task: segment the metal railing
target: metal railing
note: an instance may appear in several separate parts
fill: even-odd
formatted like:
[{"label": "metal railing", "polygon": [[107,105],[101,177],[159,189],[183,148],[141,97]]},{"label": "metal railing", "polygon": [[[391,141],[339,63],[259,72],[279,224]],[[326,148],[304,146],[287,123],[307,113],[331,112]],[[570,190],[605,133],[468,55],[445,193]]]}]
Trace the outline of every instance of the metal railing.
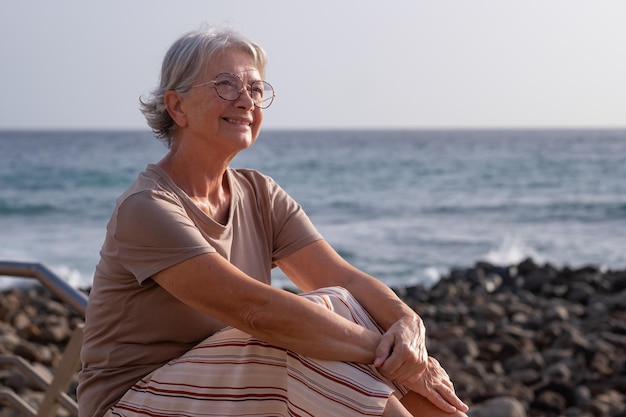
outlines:
[{"label": "metal railing", "polygon": [[[82,342],[82,324],[75,328],[64,352],[63,357],[55,373],[54,378],[44,374],[19,356],[0,355],[0,364],[15,366],[29,379],[45,391],[45,395],[37,410],[18,396],[11,388],[0,388],[0,400],[4,399],[25,416],[36,417],[51,417],[56,415],[56,410],[59,405],[63,406],[73,416],[78,416],[78,407],[75,401],[66,392],[79,364],[79,355]],[[40,263],[31,263],[0,261],[0,276],[7,276],[25,278],[35,278],[53,294],[84,318],[88,299],[87,295],[74,288]]]},{"label": "metal railing", "polygon": [[80,291],[74,288],[55,274],[45,266],[39,263],[0,261],[0,276],[8,276],[24,278],[35,278],[52,292],[56,296],[84,318],[88,299],[87,295]]}]

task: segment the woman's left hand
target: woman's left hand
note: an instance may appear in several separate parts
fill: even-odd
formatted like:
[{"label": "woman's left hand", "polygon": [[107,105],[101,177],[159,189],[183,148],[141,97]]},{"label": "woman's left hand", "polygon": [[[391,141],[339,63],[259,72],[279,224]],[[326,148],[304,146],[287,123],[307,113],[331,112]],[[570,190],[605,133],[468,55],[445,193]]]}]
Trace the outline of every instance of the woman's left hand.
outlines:
[{"label": "woman's left hand", "polygon": [[469,407],[459,399],[455,392],[454,387],[448,375],[435,358],[429,356],[427,369],[416,382],[406,385],[406,387],[428,399],[433,404],[442,410],[449,413],[453,413],[458,410],[462,412],[468,411]]},{"label": "woman's left hand", "polygon": [[376,356],[374,364],[384,376],[401,384],[408,386],[417,382],[425,371],[428,364],[428,354],[425,345],[425,329],[421,319],[418,315],[414,314],[409,317],[397,321],[384,333],[376,351]]}]

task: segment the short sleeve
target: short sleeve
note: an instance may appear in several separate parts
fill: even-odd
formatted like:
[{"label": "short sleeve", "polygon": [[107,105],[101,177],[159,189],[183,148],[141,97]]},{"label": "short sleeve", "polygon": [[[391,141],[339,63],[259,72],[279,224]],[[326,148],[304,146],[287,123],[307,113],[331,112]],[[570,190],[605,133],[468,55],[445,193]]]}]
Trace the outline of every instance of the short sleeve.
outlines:
[{"label": "short sleeve", "polygon": [[269,185],[271,192],[271,201],[273,217],[274,246],[272,260],[274,262],[293,253],[314,241],[322,239],[322,237],[313,224],[301,205],[290,196],[287,192],[271,179],[269,179]]},{"label": "short sleeve", "polygon": [[160,271],[186,260],[204,253],[217,252],[207,241],[189,217],[175,195],[163,191],[145,190],[128,196],[119,204],[116,216],[114,238],[117,242],[119,262],[125,266],[137,279],[140,283]]}]

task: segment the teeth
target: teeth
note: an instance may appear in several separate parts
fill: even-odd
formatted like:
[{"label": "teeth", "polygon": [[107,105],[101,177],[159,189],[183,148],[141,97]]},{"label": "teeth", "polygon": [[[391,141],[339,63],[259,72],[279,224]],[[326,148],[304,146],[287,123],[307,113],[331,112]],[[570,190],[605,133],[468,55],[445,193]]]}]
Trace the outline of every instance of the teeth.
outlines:
[{"label": "teeth", "polygon": [[243,120],[233,119],[227,118],[226,120],[230,123],[238,124],[243,125],[247,125],[248,127],[251,123],[247,121]]}]

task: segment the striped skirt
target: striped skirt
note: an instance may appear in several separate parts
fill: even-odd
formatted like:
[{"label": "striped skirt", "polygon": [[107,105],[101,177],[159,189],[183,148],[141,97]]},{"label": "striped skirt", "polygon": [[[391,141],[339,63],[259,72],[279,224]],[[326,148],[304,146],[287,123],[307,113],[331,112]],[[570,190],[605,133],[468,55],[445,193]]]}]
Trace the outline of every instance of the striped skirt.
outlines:
[{"label": "striped skirt", "polygon": [[[406,393],[405,389],[384,378],[373,366],[360,364],[312,359],[266,343],[234,328],[229,327],[211,336],[186,353],[151,373],[137,383],[107,412],[106,416],[149,416],[153,417],[240,416],[252,417],[321,416],[381,416],[390,395],[395,393],[399,398]],[[349,292],[341,287],[330,287],[300,295],[369,329],[380,332],[382,331]]]}]

